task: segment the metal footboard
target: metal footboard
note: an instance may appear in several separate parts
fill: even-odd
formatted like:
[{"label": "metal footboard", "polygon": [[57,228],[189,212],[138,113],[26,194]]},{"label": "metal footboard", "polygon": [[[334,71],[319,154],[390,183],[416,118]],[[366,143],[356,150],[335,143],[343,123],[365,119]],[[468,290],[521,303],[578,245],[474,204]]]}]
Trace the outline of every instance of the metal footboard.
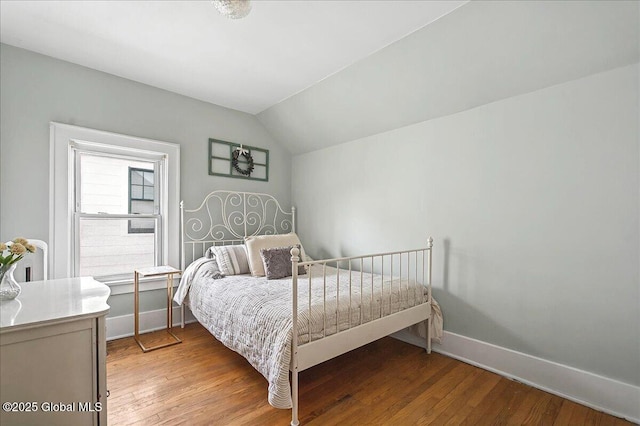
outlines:
[{"label": "metal footboard", "polygon": [[[291,425],[298,426],[298,372],[422,321],[427,321],[427,353],[431,353],[431,336],[430,332],[432,256],[433,239],[429,237],[427,247],[418,249],[374,254],[370,255],[301,262],[299,249],[294,247],[291,251],[292,273],[292,345],[291,358],[292,416]],[[312,289],[314,274],[322,276],[322,307],[317,302],[312,304]],[[322,315],[322,334],[313,338],[312,313],[314,309]],[[327,286],[329,269],[335,275],[336,287]],[[307,338],[300,342],[299,333],[301,325],[306,326]],[[300,266],[307,268],[306,278],[298,274]],[[300,289],[305,290],[307,297],[300,300]],[[340,322],[341,314],[349,316],[344,324]],[[328,319],[335,315],[335,329]],[[392,303],[394,295],[398,297],[397,304]],[[301,311],[306,318],[301,317]]]}]

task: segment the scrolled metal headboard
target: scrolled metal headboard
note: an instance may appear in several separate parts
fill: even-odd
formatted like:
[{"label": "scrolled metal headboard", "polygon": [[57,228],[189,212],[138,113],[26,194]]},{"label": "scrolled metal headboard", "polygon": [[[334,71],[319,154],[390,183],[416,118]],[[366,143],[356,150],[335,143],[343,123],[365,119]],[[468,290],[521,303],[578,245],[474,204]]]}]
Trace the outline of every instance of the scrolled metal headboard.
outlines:
[{"label": "scrolled metal headboard", "polygon": [[[292,207],[290,212],[283,210],[279,202],[271,195],[260,193],[241,192],[218,190],[208,194],[198,208],[192,210],[184,208],[184,201],[180,202],[181,230],[181,266],[182,270],[192,261],[203,255],[210,246],[218,245],[241,244],[246,236],[276,234],[295,232],[295,207]],[[184,262],[188,258],[189,262]]]}]

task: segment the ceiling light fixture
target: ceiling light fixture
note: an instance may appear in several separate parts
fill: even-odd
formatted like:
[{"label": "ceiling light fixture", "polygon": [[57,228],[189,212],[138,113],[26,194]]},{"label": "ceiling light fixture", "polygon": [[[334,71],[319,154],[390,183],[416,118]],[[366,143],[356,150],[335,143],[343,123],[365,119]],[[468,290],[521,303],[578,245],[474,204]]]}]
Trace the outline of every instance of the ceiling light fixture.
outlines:
[{"label": "ceiling light fixture", "polygon": [[219,13],[228,18],[233,19],[239,19],[244,17],[248,15],[251,10],[251,5],[250,0],[212,0],[213,5],[215,6]]}]

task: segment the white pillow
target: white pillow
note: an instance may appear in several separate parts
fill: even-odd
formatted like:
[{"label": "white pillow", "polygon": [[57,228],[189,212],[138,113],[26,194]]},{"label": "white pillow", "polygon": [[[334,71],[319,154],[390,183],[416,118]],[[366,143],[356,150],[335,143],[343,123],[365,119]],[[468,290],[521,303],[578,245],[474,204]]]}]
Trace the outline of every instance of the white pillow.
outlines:
[{"label": "white pillow", "polygon": [[215,257],[219,270],[225,275],[231,275],[248,274],[250,271],[247,256],[247,252],[244,245],[228,245],[224,246],[212,246],[210,249]]},{"label": "white pillow", "polygon": [[269,249],[289,246],[300,245],[301,249],[300,257],[302,262],[305,257],[305,252],[296,233],[288,233],[290,234],[268,235],[245,237],[245,242],[249,266],[252,276],[261,277],[266,275],[262,258],[260,252],[261,249]]}]

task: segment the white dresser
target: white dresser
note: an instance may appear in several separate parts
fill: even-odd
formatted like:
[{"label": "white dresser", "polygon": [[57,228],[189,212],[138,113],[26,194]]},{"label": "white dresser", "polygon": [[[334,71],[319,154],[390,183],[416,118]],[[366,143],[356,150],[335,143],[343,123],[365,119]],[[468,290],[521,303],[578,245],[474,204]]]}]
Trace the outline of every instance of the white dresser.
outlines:
[{"label": "white dresser", "polygon": [[110,293],[109,287],[88,277],[21,283],[22,291],[17,299],[7,302],[0,302],[0,404],[0,425],[107,425],[106,352],[106,340],[105,317],[109,310],[107,299]]}]

